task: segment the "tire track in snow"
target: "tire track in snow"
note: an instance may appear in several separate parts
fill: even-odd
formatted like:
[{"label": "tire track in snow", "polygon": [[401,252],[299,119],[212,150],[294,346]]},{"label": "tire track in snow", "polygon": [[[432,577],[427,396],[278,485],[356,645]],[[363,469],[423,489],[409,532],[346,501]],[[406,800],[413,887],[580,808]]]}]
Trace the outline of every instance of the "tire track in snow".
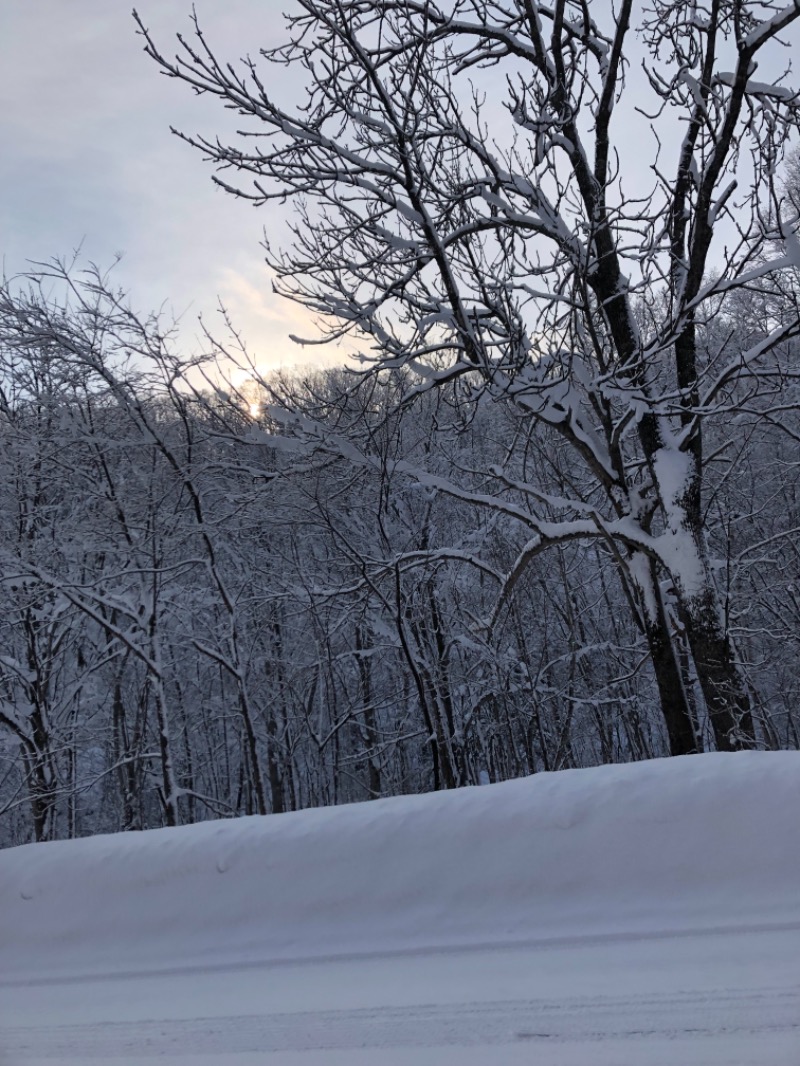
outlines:
[{"label": "tire track in snow", "polygon": [[0,1049],[14,1061],[76,1056],[86,1060],[114,1060],[134,1054],[155,1058],[192,1054],[224,1054],[357,1049],[501,1046],[517,1043],[542,1047],[554,1043],[689,1037],[699,1039],[723,1036],[797,1032],[800,1040],[800,988],[753,991],[731,991],[614,997],[592,996],[561,1001],[516,1000],[408,1007],[392,1007],[265,1014],[205,1019],[144,1021],[31,1028],[6,1028],[0,1035]]},{"label": "tire track in snow", "polygon": [[147,980],[162,977],[190,977],[197,974],[238,973],[253,970],[259,971],[301,966],[316,967],[333,963],[364,962],[394,959],[467,956],[486,951],[514,954],[542,951],[565,950],[581,950],[597,946],[691,940],[699,938],[757,937],[764,934],[800,932],[800,922],[763,922],[758,923],[637,931],[624,931],[530,938],[516,938],[512,941],[478,941],[459,944],[425,945],[356,952],[343,952],[246,958],[238,956],[222,963],[205,959],[172,966],[146,966],[115,970],[92,970],[86,973],[22,974],[0,975],[0,988],[43,987],[94,983],[98,980],[120,982]]}]

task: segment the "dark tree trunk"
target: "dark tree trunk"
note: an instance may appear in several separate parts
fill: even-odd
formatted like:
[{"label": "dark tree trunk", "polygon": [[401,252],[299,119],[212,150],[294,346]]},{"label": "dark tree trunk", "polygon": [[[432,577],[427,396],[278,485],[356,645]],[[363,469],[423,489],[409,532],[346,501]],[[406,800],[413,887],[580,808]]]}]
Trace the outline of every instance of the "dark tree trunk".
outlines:
[{"label": "dark tree trunk", "polygon": [[688,695],[689,679],[684,676],[674,643],[667,612],[660,586],[655,561],[646,560],[648,588],[643,588],[638,578],[636,582],[642,602],[641,607],[641,622],[647,641],[659,696],[660,706],[668,737],[670,755],[681,755],[697,753],[702,750],[697,737],[694,719]]},{"label": "dark tree trunk", "polygon": [[661,709],[669,740],[670,755],[681,755],[697,753],[701,750],[696,736],[689,703],[686,694],[686,680],[682,675],[672,640],[662,608],[659,619],[647,623],[646,633],[658,691]]},{"label": "dark tree trunk", "polygon": [[730,639],[721,622],[714,589],[708,587],[684,607],[682,613],[695,667],[718,750],[731,751],[755,747],[755,734],[750,696],[736,660]]}]

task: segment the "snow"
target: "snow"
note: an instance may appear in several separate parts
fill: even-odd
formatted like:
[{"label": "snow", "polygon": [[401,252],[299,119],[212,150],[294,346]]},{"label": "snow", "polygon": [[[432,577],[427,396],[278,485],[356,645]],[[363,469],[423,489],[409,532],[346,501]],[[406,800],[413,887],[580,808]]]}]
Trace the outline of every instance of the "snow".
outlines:
[{"label": "snow", "polygon": [[[748,79],[745,86],[746,94],[768,96],[787,102],[793,100],[796,95],[795,91],[785,86]],[[718,72],[715,76],[715,82],[731,87],[735,85],[737,75],[733,72]]]},{"label": "snow", "polygon": [[798,219],[794,218],[791,220],[781,220],[781,230],[784,242],[786,257],[790,265],[795,269],[800,269],[800,243],[795,228]]},{"label": "snow", "polygon": [[689,484],[692,471],[692,460],[689,454],[674,447],[662,447],[654,454],[653,466],[666,519],[666,528],[656,540],[656,548],[669,571],[679,583],[686,597],[690,599],[702,592],[705,581],[703,565],[691,535],[685,524],[685,511],[683,500]]},{"label": "snow", "polygon": [[797,0],[779,10],[769,19],[757,24],[753,30],[745,37],[744,44],[746,49],[753,50],[759,47],[768,39],[774,35],[795,17],[798,11],[798,4]]},{"label": "snow", "polygon": [[680,1064],[797,1066],[800,1048],[800,753],[776,752],[705,755],[547,774],[502,784],[268,817],[21,847],[0,853],[0,1062],[4,1066],[109,1062],[130,1066],[166,1059],[174,1066],[192,1062],[405,1065],[547,1062],[548,1066]]}]

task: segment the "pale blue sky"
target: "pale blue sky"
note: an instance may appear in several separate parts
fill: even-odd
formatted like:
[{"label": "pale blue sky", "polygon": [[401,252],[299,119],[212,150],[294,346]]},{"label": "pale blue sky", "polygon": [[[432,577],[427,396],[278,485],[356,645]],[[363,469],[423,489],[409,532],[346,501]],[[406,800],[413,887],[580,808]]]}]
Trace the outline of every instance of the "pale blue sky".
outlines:
[{"label": "pale blue sky", "polygon": [[[68,256],[81,244],[84,258],[108,267],[117,252],[125,253],[116,278],[130,291],[135,306],[145,312],[165,303],[183,319],[183,343],[192,344],[200,311],[213,329],[218,296],[225,302],[262,366],[290,365],[310,358],[340,361],[341,353],[299,348],[287,339],[290,332],[312,334],[300,309],[273,295],[259,245],[264,227],[281,243],[285,207],[254,208],[217,190],[199,154],[170,134],[169,126],[212,135],[236,120],[212,101],[195,97],[186,86],[165,78],[144,54],[131,14],[131,0],[0,0],[0,251],[7,274],[25,269],[26,260]],[[219,57],[232,60],[283,39],[282,12],[293,0],[195,0],[200,19]],[[638,89],[628,94],[615,124],[624,154],[625,194],[638,194],[652,184],[653,136],[632,107],[646,99]],[[172,52],[175,31],[191,32],[191,0],[137,0],[140,13],[163,50]],[[672,173],[682,127],[670,117],[660,131],[665,149],[660,162]],[[276,72],[277,97],[288,105],[301,88],[283,68]],[[759,76],[767,76],[773,60],[775,75],[791,56],[780,50],[763,63]],[[593,0],[602,8],[611,0]]]},{"label": "pale blue sky", "polygon": [[[81,244],[84,258],[108,267],[118,251],[125,255],[115,274],[142,312],[166,303],[183,318],[187,343],[197,334],[196,317],[200,311],[213,326],[218,296],[222,297],[264,364],[301,362],[305,353],[286,338],[299,328],[300,310],[272,295],[259,244],[265,226],[276,232],[281,218],[271,209],[254,210],[214,187],[199,155],[170,134],[169,125],[213,133],[227,116],[210,101],[198,100],[186,87],[166,79],[144,53],[126,0],[1,0],[0,15],[0,250],[7,275],[24,269],[27,260],[69,255]],[[236,57],[279,39],[285,0],[197,0],[198,13],[222,55]],[[191,0],[138,0],[139,13],[167,50],[177,30],[190,31]]]}]

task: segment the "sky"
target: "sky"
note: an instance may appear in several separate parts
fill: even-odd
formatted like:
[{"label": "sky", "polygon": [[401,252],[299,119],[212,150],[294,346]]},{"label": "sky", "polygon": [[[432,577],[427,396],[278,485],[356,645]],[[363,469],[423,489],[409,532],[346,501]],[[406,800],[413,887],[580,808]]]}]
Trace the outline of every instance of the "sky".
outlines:
[{"label": "sky", "polygon": [[[181,342],[191,347],[199,342],[198,315],[222,334],[218,303],[222,299],[262,367],[288,366],[321,356],[319,349],[302,349],[287,338],[290,332],[308,332],[304,311],[273,294],[260,246],[265,226],[274,237],[283,227],[278,208],[253,208],[225,194],[211,183],[212,170],[199,154],[170,134],[170,124],[189,132],[216,132],[226,118],[217,105],[195,97],[187,87],[165,77],[145,54],[131,14],[131,0],[1,0],[0,5],[0,254],[6,276],[25,270],[29,261],[71,256],[80,247],[82,262],[109,268],[119,252],[124,256],[112,275],[141,313],[160,308],[181,319]],[[195,0],[198,14],[221,55],[234,58],[281,40],[283,0]],[[191,0],[137,0],[138,11],[162,48],[171,55],[176,31],[190,32]],[[338,362],[334,351],[324,358]]]},{"label": "sky", "polygon": [[[171,124],[188,133],[216,134],[234,122],[214,101],[197,98],[186,85],[166,78],[145,54],[131,14],[131,0],[0,0],[0,255],[6,276],[25,270],[28,261],[70,256],[80,247],[82,261],[108,268],[122,252],[114,277],[130,293],[133,305],[143,313],[163,307],[167,316],[180,317],[182,346],[200,347],[199,314],[214,333],[224,333],[217,305],[224,302],[260,369],[286,367],[309,361],[342,362],[343,350],[298,347],[288,334],[314,335],[305,311],[273,294],[260,245],[264,229],[278,246],[286,235],[286,209],[276,205],[257,208],[232,198],[211,183],[212,169],[197,152],[169,133]],[[231,61],[283,40],[282,11],[292,0],[195,0],[199,18],[218,55]],[[622,148],[630,150],[625,165],[627,195],[650,188],[652,152],[641,152],[642,135],[653,140],[647,128],[635,133],[637,93],[629,93],[624,102],[629,110],[615,121]],[[191,0],[137,0],[140,14],[164,53],[173,55],[175,32],[191,33]],[[281,68],[276,88],[281,104],[300,98],[303,87]],[[681,131],[677,123],[671,130],[659,129],[668,157],[673,159]]]}]

